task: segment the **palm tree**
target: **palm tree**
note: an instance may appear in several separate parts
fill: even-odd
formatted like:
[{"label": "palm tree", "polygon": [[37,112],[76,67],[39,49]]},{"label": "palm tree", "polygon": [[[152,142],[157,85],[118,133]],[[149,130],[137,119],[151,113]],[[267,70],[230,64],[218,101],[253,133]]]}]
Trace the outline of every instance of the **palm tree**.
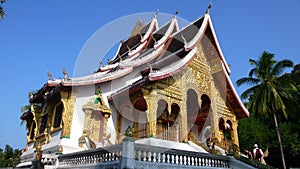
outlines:
[{"label": "palm tree", "polygon": [[287,80],[282,75],[285,68],[293,67],[293,62],[289,60],[284,60],[277,62],[274,58],[274,54],[269,53],[265,51],[263,53],[257,61],[250,59],[249,64],[255,67],[250,70],[248,77],[241,78],[237,82],[237,86],[247,84],[252,86],[241,94],[242,99],[248,99],[249,102],[247,106],[250,112],[261,115],[266,117],[273,116],[275,127],[277,133],[280,150],[283,164],[283,168],[286,169],[285,161],[284,156],[282,145],[281,138],[278,125],[278,113],[283,113],[284,117],[288,119],[288,116],[284,102],[285,99],[292,99],[292,92],[296,90],[295,86]]},{"label": "palm tree", "polygon": [[6,15],[3,9],[2,4],[6,2],[6,0],[0,0],[0,20],[4,19],[5,14]]}]

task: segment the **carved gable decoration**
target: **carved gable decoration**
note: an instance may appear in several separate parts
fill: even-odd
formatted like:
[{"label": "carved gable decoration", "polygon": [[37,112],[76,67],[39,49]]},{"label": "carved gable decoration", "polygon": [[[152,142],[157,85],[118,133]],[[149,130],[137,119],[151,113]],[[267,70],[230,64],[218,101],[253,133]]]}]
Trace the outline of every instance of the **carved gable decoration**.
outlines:
[{"label": "carved gable decoration", "polygon": [[111,114],[112,112],[105,103],[102,96],[102,92],[100,87],[98,87],[93,98],[86,104],[82,107],[83,110],[86,111],[84,110],[98,111],[102,113],[103,114]]}]

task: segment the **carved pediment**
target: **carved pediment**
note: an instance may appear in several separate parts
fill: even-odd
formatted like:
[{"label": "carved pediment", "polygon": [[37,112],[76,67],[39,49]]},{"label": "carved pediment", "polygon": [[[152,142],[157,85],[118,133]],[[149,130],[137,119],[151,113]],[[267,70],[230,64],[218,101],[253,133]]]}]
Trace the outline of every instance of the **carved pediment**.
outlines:
[{"label": "carved pediment", "polygon": [[83,111],[86,112],[86,110],[97,111],[98,111],[104,114],[112,114],[112,111],[111,110],[105,103],[102,96],[102,92],[99,86],[96,91],[94,97],[86,104],[82,107]]}]

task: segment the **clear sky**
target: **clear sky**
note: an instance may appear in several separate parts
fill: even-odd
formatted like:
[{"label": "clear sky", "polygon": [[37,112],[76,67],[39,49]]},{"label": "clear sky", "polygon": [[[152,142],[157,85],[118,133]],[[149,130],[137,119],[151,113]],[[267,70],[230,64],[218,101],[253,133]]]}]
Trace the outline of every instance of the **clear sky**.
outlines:
[{"label": "clear sky", "polygon": [[[16,148],[23,148],[26,144],[26,135],[25,126],[20,126],[21,106],[28,104],[28,92],[41,88],[48,81],[47,71],[51,72],[55,78],[63,77],[62,71],[63,67],[69,72],[73,72],[77,58],[85,42],[99,29],[106,24],[114,20],[127,15],[143,12],[155,12],[157,8],[162,13],[174,14],[178,10],[178,16],[190,21],[194,20],[203,15],[209,3],[209,0],[192,0],[188,1],[170,0],[159,0],[143,1],[139,0],[121,1],[112,0],[108,1],[91,0],[87,1],[65,0],[55,1],[45,0],[41,1],[35,0],[29,0],[17,1],[9,0],[3,6],[7,14],[4,20],[0,22],[0,57],[1,61],[0,72],[0,102],[1,106],[0,129],[0,149],[8,144]],[[257,59],[264,50],[275,54],[276,60],[289,59],[296,63],[300,63],[300,47],[299,43],[300,37],[300,0],[250,0],[246,1],[234,0],[214,0],[210,14],[221,47],[226,60],[232,71],[231,78],[234,84],[237,79],[248,75],[250,67],[248,62],[249,58]],[[244,88],[236,88],[240,95]]]}]

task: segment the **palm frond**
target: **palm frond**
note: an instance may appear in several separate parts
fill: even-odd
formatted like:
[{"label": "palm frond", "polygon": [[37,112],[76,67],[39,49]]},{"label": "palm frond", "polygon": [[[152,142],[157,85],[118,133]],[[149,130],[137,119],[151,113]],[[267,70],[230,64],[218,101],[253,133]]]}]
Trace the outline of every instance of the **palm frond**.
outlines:
[{"label": "palm frond", "polygon": [[250,98],[255,92],[259,87],[260,89],[260,85],[255,85],[257,86],[250,87],[250,88],[245,90],[241,95],[241,97],[243,100],[250,99]]},{"label": "palm frond", "polygon": [[6,3],[6,0],[0,0],[0,4]]},{"label": "palm frond", "polygon": [[273,69],[271,73],[276,76],[278,76],[282,74],[284,70],[284,69],[288,68],[292,68],[294,66],[292,61],[286,59],[281,61],[280,61],[275,64]]},{"label": "palm frond", "polygon": [[0,20],[3,20],[6,14],[5,13],[2,7],[0,5]]},{"label": "palm frond", "polygon": [[255,85],[259,83],[260,81],[260,79],[249,77],[246,77],[242,78],[236,81],[237,86],[240,86],[246,84],[251,85]]}]

